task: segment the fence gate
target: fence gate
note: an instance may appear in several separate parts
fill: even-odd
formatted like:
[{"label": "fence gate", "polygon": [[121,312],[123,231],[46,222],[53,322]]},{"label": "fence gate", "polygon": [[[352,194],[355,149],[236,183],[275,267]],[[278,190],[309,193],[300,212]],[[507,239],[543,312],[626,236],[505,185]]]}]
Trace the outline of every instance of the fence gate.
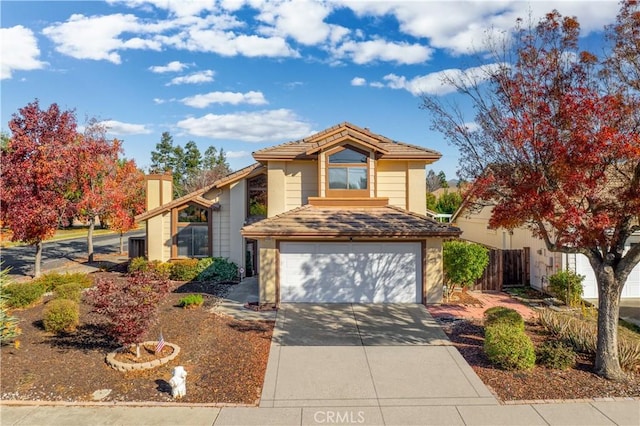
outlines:
[{"label": "fence gate", "polygon": [[490,249],[489,256],[489,263],[486,268],[482,277],[475,282],[474,290],[491,291],[501,291],[505,287],[511,286],[530,285],[529,248],[525,247],[524,249],[512,249],[508,250],[494,249]]}]

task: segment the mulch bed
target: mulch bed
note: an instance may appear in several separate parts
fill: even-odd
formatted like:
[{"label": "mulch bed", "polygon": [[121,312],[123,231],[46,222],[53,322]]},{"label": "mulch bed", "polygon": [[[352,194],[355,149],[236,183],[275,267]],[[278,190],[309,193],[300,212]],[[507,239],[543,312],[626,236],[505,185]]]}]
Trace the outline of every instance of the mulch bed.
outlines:
[{"label": "mulch bed", "polygon": [[[594,356],[579,353],[575,367],[565,370],[552,369],[537,365],[531,371],[508,371],[499,369],[490,363],[483,351],[484,337],[484,330],[479,320],[461,320],[442,324],[443,329],[458,350],[480,378],[494,393],[501,401],[526,400],[549,400],[618,397],[640,397],[640,373],[629,373],[629,380],[616,382],[601,378],[593,373]],[[537,347],[550,337],[545,329],[534,322],[526,322],[526,332]]]},{"label": "mulch bed", "polygon": [[[110,368],[105,361],[106,354],[117,348],[113,341],[105,335],[102,320],[90,312],[90,307],[81,304],[81,325],[75,333],[58,336],[45,332],[42,326],[42,304],[12,313],[21,320],[22,335],[18,338],[19,346],[5,346],[1,348],[2,366],[0,377],[2,385],[0,396],[1,400],[91,401],[94,391],[107,389],[112,391],[100,401],[173,401],[169,382],[174,366],[183,365],[187,373],[187,395],[180,401],[187,403],[227,403],[254,404],[261,394],[274,322],[262,321],[240,321],[208,312],[229,286],[215,286],[197,283],[176,283],[176,289],[161,306],[159,324],[151,329],[146,340],[157,340],[161,326],[165,341],[176,344],[182,349],[175,360],[154,369],[123,373]],[[176,306],[185,293],[203,293],[205,304],[199,309],[184,309]]]}]

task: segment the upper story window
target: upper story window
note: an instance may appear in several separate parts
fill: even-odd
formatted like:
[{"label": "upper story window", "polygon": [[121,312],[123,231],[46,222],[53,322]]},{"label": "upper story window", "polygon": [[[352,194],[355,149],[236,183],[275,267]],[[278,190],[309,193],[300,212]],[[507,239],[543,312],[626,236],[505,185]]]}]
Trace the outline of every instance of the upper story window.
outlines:
[{"label": "upper story window", "polygon": [[174,256],[183,257],[200,257],[209,256],[209,229],[208,224],[209,210],[199,206],[190,204],[177,211],[177,222],[175,242],[176,247]]},{"label": "upper story window", "polygon": [[327,196],[342,197],[365,197],[369,196],[369,170],[368,153],[359,150],[350,146],[346,146],[339,150],[328,155],[327,160]]}]

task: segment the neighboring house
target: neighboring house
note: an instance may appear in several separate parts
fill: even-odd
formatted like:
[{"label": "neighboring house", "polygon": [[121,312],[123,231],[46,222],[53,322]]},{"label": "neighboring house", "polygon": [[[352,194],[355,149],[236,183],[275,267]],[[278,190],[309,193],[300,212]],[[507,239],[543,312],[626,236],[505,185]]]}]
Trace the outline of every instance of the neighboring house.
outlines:
[{"label": "neighboring house", "polygon": [[[542,239],[533,236],[530,230],[523,228],[518,228],[511,231],[504,229],[489,229],[489,221],[492,211],[492,207],[485,207],[479,211],[472,211],[464,203],[452,218],[452,222],[462,230],[462,238],[466,240],[479,243],[492,248],[503,249],[522,249],[526,247],[530,247],[530,268],[531,286],[543,290],[547,288],[549,276],[561,270],[571,270],[586,277],[583,283],[583,298],[598,298],[597,288],[595,276],[587,257],[581,254],[566,254],[555,252],[550,252]],[[637,265],[632,271],[623,289],[621,298],[640,298],[640,265]],[[636,233],[627,240],[627,246],[640,243],[640,233]]]},{"label": "neighboring house", "polygon": [[348,123],[343,123],[303,139],[253,152],[255,164],[231,174],[203,189],[171,201],[171,178],[165,175],[148,176],[147,212],[136,219],[147,222],[147,257],[151,260],[168,260],[183,257],[215,256],[228,258],[250,272],[254,270],[259,277],[260,303],[270,305],[282,302],[431,303],[442,301],[442,240],[460,235],[458,228],[426,218],[425,167],[441,157],[439,152],[395,141]]}]

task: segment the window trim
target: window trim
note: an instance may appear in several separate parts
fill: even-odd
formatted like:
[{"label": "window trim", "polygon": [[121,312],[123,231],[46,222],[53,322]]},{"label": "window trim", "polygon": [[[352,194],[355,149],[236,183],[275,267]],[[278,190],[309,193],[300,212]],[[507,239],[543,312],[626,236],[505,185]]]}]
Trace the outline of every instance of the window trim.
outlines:
[{"label": "window trim", "polygon": [[[370,152],[349,144],[345,144],[334,148],[325,152],[325,193],[327,198],[370,198],[371,180],[370,172],[371,168]],[[364,189],[334,189],[330,188],[329,170],[332,168],[353,168],[366,169],[367,187]],[[366,163],[337,163],[331,164],[329,158],[332,154],[348,149],[359,153],[365,155],[366,159]]]},{"label": "window trim", "polygon": [[[188,202],[172,209],[171,214],[171,259],[179,259],[198,258],[209,257],[213,255],[212,246],[212,213],[211,209],[206,208],[197,203]],[[178,255],[178,234],[179,230],[188,227],[202,227],[207,229],[207,254],[195,256],[184,256]],[[207,222],[180,222],[178,219],[180,211],[188,207],[188,206],[192,206],[203,209],[207,212]]]}]

